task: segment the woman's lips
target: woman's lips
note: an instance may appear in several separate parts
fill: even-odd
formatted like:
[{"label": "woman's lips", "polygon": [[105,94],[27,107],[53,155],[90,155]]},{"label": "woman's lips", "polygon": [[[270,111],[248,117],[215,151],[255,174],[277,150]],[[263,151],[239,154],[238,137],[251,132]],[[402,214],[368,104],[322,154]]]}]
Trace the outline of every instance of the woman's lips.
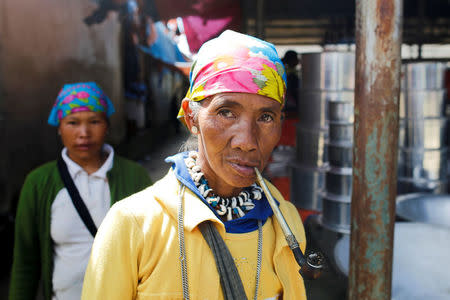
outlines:
[{"label": "woman's lips", "polygon": [[251,177],[255,176],[255,174],[254,167],[258,167],[258,163],[254,162],[239,161],[233,160],[229,162],[231,163],[230,164],[234,170],[235,170],[242,176],[247,177]]},{"label": "woman's lips", "polygon": [[92,146],[92,144],[79,144],[75,146],[75,148],[80,150],[85,151],[89,150]]}]

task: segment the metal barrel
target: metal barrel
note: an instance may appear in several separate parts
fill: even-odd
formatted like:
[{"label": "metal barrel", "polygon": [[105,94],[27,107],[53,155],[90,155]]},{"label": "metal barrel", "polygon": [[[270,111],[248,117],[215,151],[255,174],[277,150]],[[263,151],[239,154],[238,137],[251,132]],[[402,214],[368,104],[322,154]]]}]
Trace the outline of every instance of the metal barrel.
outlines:
[{"label": "metal barrel", "polygon": [[402,77],[401,86],[402,90],[428,90],[441,89],[445,87],[444,77],[447,66],[446,62],[436,62],[430,61],[428,62],[409,62],[402,65]]},{"label": "metal barrel", "polygon": [[422,149],[436,149],[443,148],[448,146],[449,132],[449,118],[427,118],[425,119],[402,119],[399,123],[399,147],[408,147]]},{"label": "metal barrel", "polygon": [[447,94],[445,89],[435,89],[433,90],[405,90],[400,93],[399,110],[399,118],[416,119],[435,118],[446,117],[446,100]]},{"label": "metal barrel", "polygon": [[331,143],[335,143],[342,144],[340,143],[348,144],[352,144],[353,142],[353,123],[346,122],[330,121],[329,122],[329,142]]},{"label": "metal barrel", "polygon": [[327,161],[328,156],[327,151],[325,144],[328,138],[328,131],[323,129],[310,129],[302,127],[297,124],[296,133],[296,159],[298,163],[304,165],[304,166],[319,167],[323,166]]},{"label": "metal barrel", "polygon": [[302,87],[299,94],[298,107],[299,124],[304,127],[309,128],[320,128],[327,129],[327,119],[328,113],[327,102],[331,101],[334,102],[349,102],[353,103],[354,93],[353,91],[345,90],[338,91],[318,90],[310,90]]},{"label": "metal barrel", "polygon": [[328,121],[333,122],[333,121],[338,122],[353,123],[354,121],[354,106],[353,99],[350,101],[341,101],[329,100],[328,103]]},{"label": "metal barrel", "polygon": [[328,156],[328,161],[330,166],[352,168],[353,152],[353,147],[352,143],[331,143],[331,142],[327,144]]},{"label": "metal barrel", "polygon": [[326,164],[319,167],[308,167],[294,162],[289,168],[291,181],[290,188],[291,202],[298,207],[309,210],[316,211],[322,211],[322,203],[321,194],[324,188],[326,171],[328,167]]},{"label": "metal barrel", "polygon": [[350,225],[349,221],[350,219],[351,197],[347,196],[337,195],[332,194],[327,192],[322,194],[322,198],[323,206],[321,218],[321,224],[328,229],[337,232],[348,234],[350,233]]},{"label": "metal barrel", "polygon": [[355,57],[353,52],[337,52],[329,51],[331,52],[311,53],[306,53],[302,54],[302,89],[315,90],[354,90],[354,79]]},{"label": "metal barrel", "polygon": [[[348,109],[352,109],[354,98],[354,52],[331,52],[307,53],[302,54],[302,79],[298,102],[298,119],[296,134],[296,158],[290,169],[291,179],[291,200],[297,207],[317,211],[322,211],[321,193],[325,187],[325,176],[328,165],[328,150],[327,145],[329,137],[328,102],[344,103],[342,107],[335,107],[332,113],[334,118],[342,118],[342,120],[332,120],[338,122],[348,122],[353,116],[353,110],[349,114]],[[349,128],[339,129],[337,124],[334,129],[333,134],[339,135],[340,131]],[[351,131],[347,130],[345,134],[349,135]],[[350,108],[344,107],[350,103]]]},{"label": "metal barrel", "polygon": [[400,177],[399,175],[398,180],[398,187],[397,185],[398,195],[414,193],[442,194],[447,194],[447,190],[449,186],[449,179],[439,180],[414,179],[408,177]]},{"label": "metal barrel", "polygon": [[[330,166],[326,173],[325,180],[325,188],[326,192],[339,196],[346,196],[350,197],[352,193],[352,168],[344,167],[340,168],[338,167]],[[348,220],[348,224],[350,224],[350,220]]]},{"label": "metal barrel", "polygon": [[447,193],[449,174],[447,163],[449,155],[449,128],[450,124],[446,109],[446,94],[444,78],[447,66],[445,62],[415,62],[405,63],[402,67],[402,89],[400,97],[399,147],[398,156],[398,194],[418,192],[437,193]]},{"label": "metal barrel", "polygon": [[406,148],[400,147],[398,153],[398,176],[409,178],[413,180],[446,180],[448,176],[447,169],[447,158],[448,148],[432,149],[410,148]]}]

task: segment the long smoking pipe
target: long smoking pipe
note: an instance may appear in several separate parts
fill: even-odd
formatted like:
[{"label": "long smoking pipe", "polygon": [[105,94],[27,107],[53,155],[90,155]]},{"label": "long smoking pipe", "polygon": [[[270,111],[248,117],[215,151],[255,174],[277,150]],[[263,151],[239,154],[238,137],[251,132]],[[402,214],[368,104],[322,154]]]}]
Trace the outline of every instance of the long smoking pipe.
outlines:
[{"label": "long smoking pipe", "polygon": [[268,188],[263,179],[261,174],[256,167],[254,169],[256,174],[258,183],[264,191],[265,194],[277,220],[285,236],[285,238],[289,246],[292,251],[295,258],[300,267],[299,272],[303,278],[308,279],[315,279],[319,277],[322,272],[324,268],[324,256],[320,253],[310,253],[307,257],[303,254],[295,237],[280,210]]}]

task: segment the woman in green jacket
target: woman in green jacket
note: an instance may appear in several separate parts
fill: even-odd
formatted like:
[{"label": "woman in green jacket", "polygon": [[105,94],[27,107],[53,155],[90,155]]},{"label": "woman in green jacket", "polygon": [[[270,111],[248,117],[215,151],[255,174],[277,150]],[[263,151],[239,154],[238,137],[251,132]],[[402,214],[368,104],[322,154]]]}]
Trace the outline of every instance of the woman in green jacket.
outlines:
[{"label": "woman in green jacket", "polygon": [[80,299],[83,280],[96,230],[112,204],[143,189],[151,184],[147,171],[139,165],[115,154],[113,148],[104,142],[109,126],[109,117],[115,110],[109,99],[94,82],[67,84],[61,89],[49,117],[48,123],[58,128],[64,148],[58,161],[48,162],[29,173],[22,188],[18,205],[15,227],[14,253],[9,299],[35,299],[40,279],[43,286],[44,299]]}]

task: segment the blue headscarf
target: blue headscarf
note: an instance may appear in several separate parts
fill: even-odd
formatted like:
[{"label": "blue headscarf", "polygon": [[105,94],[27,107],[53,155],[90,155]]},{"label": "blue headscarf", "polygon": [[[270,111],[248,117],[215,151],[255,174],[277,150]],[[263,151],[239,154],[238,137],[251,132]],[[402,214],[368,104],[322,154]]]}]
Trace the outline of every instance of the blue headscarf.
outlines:
[{"label": "blue headscarf", "polygon": [[108,117],[115,112],[114,106],[110,100],[97,84],[94,82],[81,83],[65,84],[59,93],[48,119],[48,124],[55,126],[59,126],[60,121],[68,115],[74,113],[82,111],[103,112]]}]

